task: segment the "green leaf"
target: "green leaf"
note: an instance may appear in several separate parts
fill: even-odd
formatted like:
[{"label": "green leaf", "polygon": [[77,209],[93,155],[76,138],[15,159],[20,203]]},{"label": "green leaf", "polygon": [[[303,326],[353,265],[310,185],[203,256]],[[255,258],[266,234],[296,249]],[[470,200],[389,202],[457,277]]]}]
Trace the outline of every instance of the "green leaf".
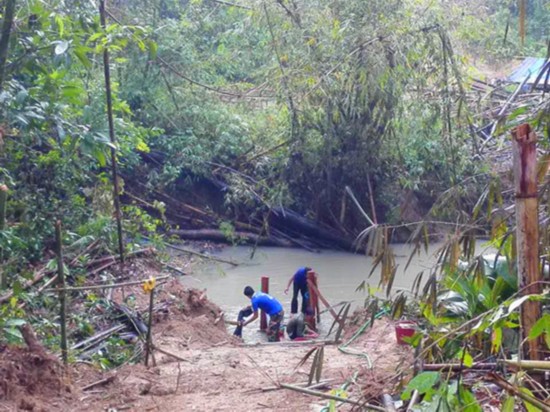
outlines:
[{"label": "green leaf", "polygon": [[546,314],[540,318],[532,327],[529,333],[528,338],[528,339],[532,340],[537,338],[544,333],[550,334],[550,314]]},{"label": "green leaf", "polygon": [[21,326],[26,324],[26,321],[23,319],[11,318],[13,319],[9,319],[5,322],[5,326],[10,327],[16,327]]},{"label": "green leaf", "polygon": [[415,389],[421,394],[425,393],[434,387],[439,380],[440,376],[439,372],[423,372],[415,377],[409,382],[405,391],[402,395],[402,399],[406,400],[410,399],[411,394]]},{"label": "green leaf", "polygon": [[157,56],[158,48],[158,44],[152,40],[148,42],[149,48],[149,56],[150,60],[155,60]]},{"label": "green leaf", "polygon": [[492,338],[492,342],[491,349],[493,353],[497,353],[500,348],[502,344],[502,328],[495,328],[493,331]]},{"label": "green leaf", "polygon": [[514,412],[515,400],[516,399],[512,396],[509,396],[504,402],[502,405],[502,407],[501,412]]},{"label": "green leaf", "polygon": [[87,56],[86,52],[89,48],[82,47],[79,47],[75,48],[74,53],[82,64],[88,69],[92,67],[92,63],[91,62]]},{"label": "green leaf", "polygon": [[461,404],[464,406],[460,410],[464,412],[482,412],[482,409],[473,393],[472,392],[461,387],[460,393],[461,399]]}]

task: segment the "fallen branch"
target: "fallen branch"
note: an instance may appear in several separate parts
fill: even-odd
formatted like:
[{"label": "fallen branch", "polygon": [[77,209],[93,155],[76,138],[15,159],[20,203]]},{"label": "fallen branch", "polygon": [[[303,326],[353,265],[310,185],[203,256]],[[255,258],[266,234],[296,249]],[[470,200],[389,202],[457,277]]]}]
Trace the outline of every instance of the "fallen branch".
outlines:
[{"label": "fallen branch", "polygon": [[118,324],[111,328],[100,332],[74,345],[69,349],[72,351],[84,347],[83,351],[89,347],[86,346],[92,343],[95,344],[102,340],[106,339],[113,334],[125,328],[126,326],[122,324]]},{"label": "fallen branch", "polygon": [[[51,270],[45,270],[45,268],[42,268],[42,269],[35,273],[34,277],[23,285],[22,290],[25,290],[34,285],[44,278],[46,276],[53,273],[53,271]],[[14,294],[13,290],[0,297],[0,304],[5,302],[9,300]]]},{"label": "fallen branch", "polygon": [[224,259],[222,258],[216,257],[198,252],[185,248],[177,246],[175,246],[169,243],[165,243],[165,245],[169,248],[189,254],[198,256],[207,259],[229,264],[233,266],[238,266],[239,264],[233,261]]},{"label": "fallen branch", "polygon": [[[298,387],[304,387],[308,389],[315,389],[323,387],[334,381],[334,379],[326,379],[312,385],[308,386],[308,382],[295,383],[294,385]],[[252,390],[255,391],[261,390],[262,392],[266,392],[283,389],[280,385],[276,386],[273,386],[265,388],[257,389]]]},{"label": "fallen branch", "polygon": [[319,397],[321,398],[334,400],[359,406],[376,411],[386,412],[386,409],[373,405],[356,401],[349,399],[313,390],[292,385],[281,383],[280,386],[284,388],[292,390],[309,395]]},{"label": "fallen branch", "polygon": [[154,345],[152,345],[152,348],[157,351],[161,353],[174,358],[175,359],[180,360],[178,361],[190,362],[190,361],[172,353],[158,347]]},{"label": "fallen branch", "polygon": [[188,274],[181,269],[166,263],[162,264],[167,268],[183,276],[187,276]]},{"label": "fallen branch", "polygon": [[518,388],[507,381],[498,375],[494,373],[490,373],[489,376],[490,380],[502,389],[505,390],[512,395],[520,397],[521,399],[538,408],[545,412],[550,412],[550,405],[535,398],[523,392]]},{"label": "fallen branch", "polygon": [[108,377],[92,383],[82,388],[81,390],[84,391],[91,389],[97,386],[104,385],[112,382],[116,379],[114,375]]}]

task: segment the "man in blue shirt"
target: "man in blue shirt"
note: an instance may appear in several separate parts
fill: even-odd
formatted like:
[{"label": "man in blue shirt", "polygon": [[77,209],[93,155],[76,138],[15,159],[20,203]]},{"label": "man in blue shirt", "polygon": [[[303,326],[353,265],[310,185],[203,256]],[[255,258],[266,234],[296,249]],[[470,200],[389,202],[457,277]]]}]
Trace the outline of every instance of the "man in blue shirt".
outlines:
[{"label": "man in blue shirt", "polygon": [[291,302],[291,314],[296,314],[298,309],[298,293],[300,292],[302,296],[302,300],[301,313],[306,314],[308,307],[309,294],[308,292],[307,275],[308,272],[312,271],[312,269],[308,267],[300,267],[297,271],[290,279],[284,293],[287,294],[290,288],[290,285],[293,284],[293,294]]},{"label": "man in blue shirt", "polygon": [[258,309],[261,309],[269,315],[269,322],[267,334],[269,342],[280,341],[279,332],[282,321],[284,317],[284,313],[283,308],[280,302],[270,295],[262,292],[254,292],[253,288],[249,286],[245,286],[244,293],[251,301],[251,308],[254,315],[245,321],[241,321],[241,326],[243,327],[258,319]]}]

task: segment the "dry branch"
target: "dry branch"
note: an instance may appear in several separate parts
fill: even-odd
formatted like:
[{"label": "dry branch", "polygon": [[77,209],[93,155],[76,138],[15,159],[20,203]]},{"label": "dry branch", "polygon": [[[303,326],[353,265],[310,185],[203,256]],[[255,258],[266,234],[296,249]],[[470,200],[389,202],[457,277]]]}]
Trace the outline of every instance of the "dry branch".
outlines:
[{"label": "dry branch", "polygon": [[373,405],[333,395],[305,388],[303,388],[292,385],[282,383],[280,386],[284,388],[300,392],[305,394],[322,398],[334,400],[359,406],[376,411],[386,412],[386,409]]}]

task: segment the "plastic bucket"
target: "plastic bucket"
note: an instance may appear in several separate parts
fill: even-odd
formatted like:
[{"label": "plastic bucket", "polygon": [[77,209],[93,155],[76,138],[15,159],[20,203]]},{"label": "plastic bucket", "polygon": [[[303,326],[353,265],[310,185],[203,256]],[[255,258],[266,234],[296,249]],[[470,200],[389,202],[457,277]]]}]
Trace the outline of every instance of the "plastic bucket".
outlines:
[{"label": "plastic bucket", "polygon": [[408,344],[402,339],[406,337],[411,337],[415,334],[416,330],[416,323],[412,321],[401,321],[395,324],[396,337],[398,344]]}]

